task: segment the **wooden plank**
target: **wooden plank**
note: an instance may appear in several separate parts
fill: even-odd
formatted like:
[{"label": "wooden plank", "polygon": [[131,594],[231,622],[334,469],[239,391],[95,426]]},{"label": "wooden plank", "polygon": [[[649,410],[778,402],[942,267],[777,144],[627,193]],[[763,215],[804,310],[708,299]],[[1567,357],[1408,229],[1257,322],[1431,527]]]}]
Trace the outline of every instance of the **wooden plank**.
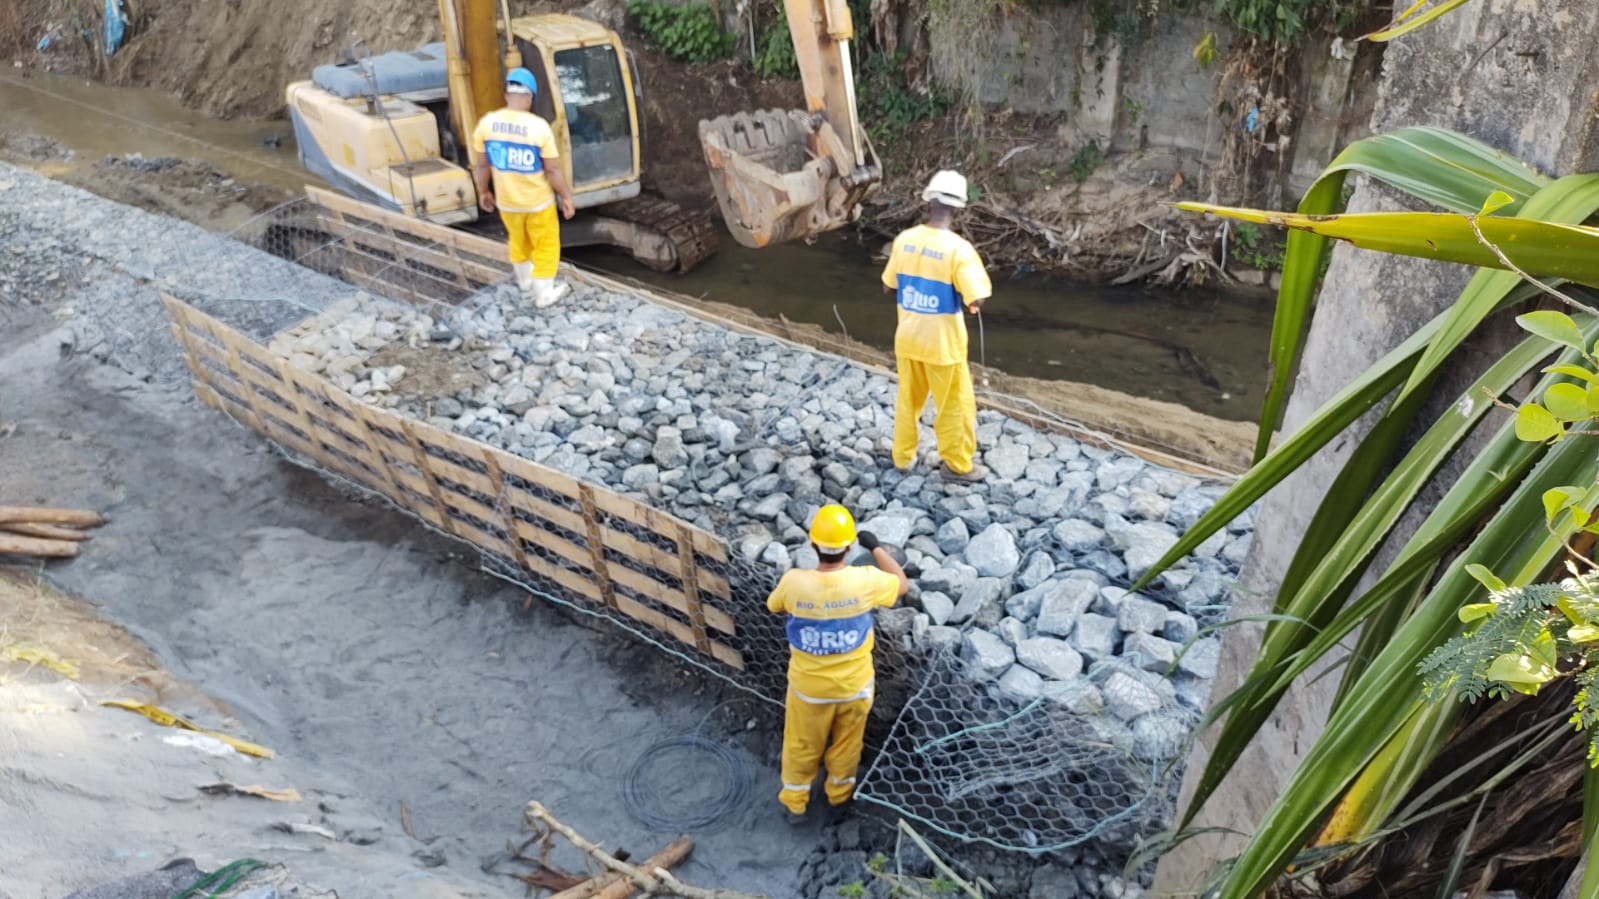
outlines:
[{"label": "wooden plank", "polygon": [[[658,510],[618,494],[603,490],[595,492],[595,504],[599,510],[656,533],[669,533],[679,520]],[[726,548],[719,539],[708,533],[685,523],[690,532],[695,550],[717,561],[726,561]]]},{"label": "wooden plank", "polygon": [[679,570],[689,623],[696,647],[708,655],[711,649],[706,631],[707,611],[701,602],[696,576],[697,566],[693,549],[692,534],[687,523],[679,524],[678,543],[681,564]]},{"label": "wooden plank", "polygon": [[[678,555],[641,540],[625,532],[602,524],[603,541],[608,548],[652,567],[669,572],[677,572],[681,563]],[[731,599],[731,588],[724,576],[700,567],[697,572],[700,591],[727,599]]]},{"label": "wooden plank", "polygon": [[504,244],[488,238],[416,219],[356,201],[328,190],[308,185],[306,189],[307,198],[317,205],[350,216],[367,220],[422,239],[446,245],[488,260],[505,260],[499,280],[512,274]]},{"label": "wooden plank", "polygon": [[591,566],[597,580],[604,604],[608,607],[615,608],[616,598],[608,563],[605,557],[605,544],[600,527],[600,519],[594,505],[593,488],[587,484],[581,484],[579,498],[583,512],[584,531],[591,560]]},{"label": "wooden plank", "polygon": [[603,598],[592,580],[580,573],[566,569],[536,555],[529,555],[528,559],[527,570],[553,581],[594,602],[603,602]]},{"label": "wooden plank", "polygon": [[513,454],[502,462],[503,471],[509,474],[557,494],[564,496],[575,503],[579,500],[579,486],[584,482],[556,470]]},{"label": "wooden plank", "polygon": [[[660,632],[675,638],[688,645],[694,646],[693,634],[687,625],[646,606],[620,593],[616,598],[618,611]],[[744,662],[738,652],[718,641],[710,641],[711,657],[740,671],[744,670]]]},{"label": "wooden plank", "polygon": [[[345,221],[323,216],[323,227],[342,237],[341,252],[363,258],[372,264],[364,267],[378,277],[389,271],[425,279],[448,289],[446,293],[426,295],[432,300],[460,293],[471,294],[477,290],[460,264],[444,253],[427,246],[403,241],[378,231],[364,230]],[[486,277],[479,273],[478,280],[492,283],[505,277]],[[423,262],[426,268],[420,268],[407,264],[407,258]],[[487,271],[492,274],[492,270],[478,268],[477,272]]]},{"label": "wooden plank", "polygon": [[[672,609],[687,617],[692,613],[687,596],[680,590],[666,585],[647,575],[621,565],[614,565],[609,567],[613,582]],[[703,614],[704,623],[718,630],[731,635],[736,631],[733,619],[727,613],[713,607],[705,607]]]},{"label": "wooden plank", "polygon": [[[374,248],[395,255],[398,264],[409,270],[402,260],[414,259],[453,275],[452,286],[469,293],[477,291],[471,280],[492,283],[504,280],[509,272],[469,257],[463,258],[450,243],[436,240],[434,235],[424,236],[412,235],[416,240],[407,240],[397,235],[387,223],[374,223],[374,228],[365,228],[340,214],[321,216],[324,226],[344,239],[347,248],[352,240],[362,240]],[[502,257],[506,251],[501,247]]]},{"label": "wooden plank", "polygon": [[540,528],[535,524],[519,519],[514,522],[513,531],[520,538],[560,555],[575,564],[589,568],[593,565],[593,557],[587,546],[581,546],[570,541],[553,532]]},{"label": "wooden plank", "polygon": [[568,531],[578,534],[584,534],[586,526],[582,514],[557,505],[543,498],[514,487],[508,487],[507,490],[513,504],[521,510]]}]

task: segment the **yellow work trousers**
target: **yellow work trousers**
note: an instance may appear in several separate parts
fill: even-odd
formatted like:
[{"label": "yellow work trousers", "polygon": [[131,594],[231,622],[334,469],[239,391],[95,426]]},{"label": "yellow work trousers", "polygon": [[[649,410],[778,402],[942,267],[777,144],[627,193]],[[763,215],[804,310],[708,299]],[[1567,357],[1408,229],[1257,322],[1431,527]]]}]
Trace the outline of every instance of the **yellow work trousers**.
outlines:
[{"label": "yellow work trousers", "polygon": [[790,688],[787,697],[781,768],[782,787],[778,799],[794,814],[804,814],[820,761],[824,760],[828,776],[824,790],[830,804],[839,805],[849,800],[853,794],[861,755],[865,728],[872,701],[870,697],[839,702],[817,703],[800,698]]},{"label": "yellow work trousers", "polygon": [[560,254],[559,221],[555,201],[540,210],[531,213],[501,211],[501,217],[509,236],[509,256],[512,263],[533,262],[533,278],[544,279],[557,277]]},{"label": "yellow work trousers", "polygon": [[939,454],[952,471],[962,475],[971,471],[976,447],[976,406],[969,369],[965,362],[948,365],[934,365],[911,359],[898,358],[899,379],[892,455],[895,467],[906,469],[915,461],[918,440],[918,421],[930,393],[936,408],[935,431]]}]

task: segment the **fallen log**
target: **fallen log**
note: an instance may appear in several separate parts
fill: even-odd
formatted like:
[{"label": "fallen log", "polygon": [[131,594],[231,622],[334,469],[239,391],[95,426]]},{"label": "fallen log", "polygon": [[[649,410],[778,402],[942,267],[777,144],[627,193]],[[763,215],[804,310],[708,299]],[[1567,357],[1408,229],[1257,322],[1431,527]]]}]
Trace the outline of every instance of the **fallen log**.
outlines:
[{"label": "fallen log", "polygon": [[[552,895],[548,899],[629,899],[639,888],[620,873],[609,872],[590,879],[579,885]],[[671,868],[686,859],[693,849],[693,841],[685,837],[674,841],[644,862],[642,866],[644,870],[649,871],[659,868]]]},{"label": "fallen log", "polygon": [[76,557],[79,553],[80,545],[77,541],[30,537],[0,533],[0,555],[10,554],[54,558]]},{"label": "fallen log", "polygon": [[75,528],[58,525],[21,522],[0,523],[0,531],[23,536],[62,540],[82,541],[89,539],[90,535],[83,531]]},{"label": "fallen log", "polygon": [[63,509],[44,507],[0,506],[0,524],[14,522],[67,525],[78,527],[96,527],[104,524],[105,520],[99,513],[91,510]]},{"label": "fallen log", "polygon": [[630,886],[648,896],[676,896],[685,899],[767,899],[762,896],[729,890],[696,888],[682,883],[663,867],[658,866],[648,870],[622,862],[557,819],[537,801],[531,801],[526,808],[525,817],[529,828],[538,831],[541,826],[561,835],[570,843],[610,870],[623,876]]}]

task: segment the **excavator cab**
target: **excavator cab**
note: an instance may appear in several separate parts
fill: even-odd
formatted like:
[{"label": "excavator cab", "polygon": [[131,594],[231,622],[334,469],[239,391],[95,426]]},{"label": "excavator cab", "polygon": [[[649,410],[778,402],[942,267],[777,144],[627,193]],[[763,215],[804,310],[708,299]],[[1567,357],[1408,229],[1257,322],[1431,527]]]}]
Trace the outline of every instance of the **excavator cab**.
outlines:
[{"label": "excavator cab", "polygon": [[730,115],[699,123],[699,134],[717,200],[729,231],[740,244],[754,248],[811,237],[855,221],[862,203],[881,180],[881,165],[858,119],[848,43],[854,32],[846,0],[784,0],[807,104],[806,110],[770,110]]},{"label": "excavator cab", "polygon": [[444,41],[412,51],[395,51],[318,67],[311,78],[288,86],[287,101],[304,167],[350,195],[389,210],[447,225],[480,222],[469,139],[480,116],[504,104],[504,72],[521,65],[533,73],[538,86],[533,110],[550,123],[580,216],[561,223],[562,246],[610,245],[624,250],[640,263],[660,271],[687,271],[715,252],[719,239],[708,214],[682,208],[664,198],[641,196],[641,94],[636,69],[618,35],[601,24],[571,15],[545,14],[511,18],[504,0],[439,0]]}]

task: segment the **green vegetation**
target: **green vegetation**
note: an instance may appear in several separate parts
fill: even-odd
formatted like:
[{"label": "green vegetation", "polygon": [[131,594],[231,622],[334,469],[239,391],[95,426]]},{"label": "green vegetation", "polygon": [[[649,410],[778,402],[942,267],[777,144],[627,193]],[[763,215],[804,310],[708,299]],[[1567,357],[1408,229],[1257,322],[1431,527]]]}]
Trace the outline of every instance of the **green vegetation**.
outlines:
[{"label": "green vegetation", "polygon": [[[1569,732],[1563,717],[1544,720],[1533,709],[1496,729],[1474,729],[1458,697],[1527,691],[1583,668],[1595,615],[1580,584],[1532,589],[1559,580],[1599,508],[1599,455],[1583,441],[1557,438],[1595,428],[1588,392],[1599,325],[1599,232],[1570,228],[1599,213],[1599,174],[1551,178],[1464,135],[1430,128],[1411,128],[1358,141],[1338,156],[1291,214],[1179,204],[1253,223],[1290,225],[1272,340],[1273,378],[1260,424],[1256,463],[1133,589],[1139,589],[1334,441],[1351,439],[1353,450],[1326,491],[1284,574],[1243,686],[1215,703],[1206,722],[1224,721],[1180,826],[1188,827],[1294,684],[1339,659],[1341,682],[1323,730],[1218,886],[1220,899],[1249,899],[1271,890],[1281,878],[1314,876],[1325,890],[1383,857],[1372,848],[1408,828],[1437,825],[1456,857],[1448,872],[1404,871],[1433,881],[1383,886],[1404,894],[1451,895],[1490,865],[1463,815],[1492,804],[1495,817],[1524,826],[1525,845],[1538,844],[1567,822],[1549,811],[1570,794],[1534,795],[1513,775],[1554,751]],[[1342,389],[1273,449],[1269,442],[1303,343],[1323,260],[1334,238],[1383,251],[1481,266],[1457,300]],[[1575,312],[1523,314],[1517,321],[1531,335],[1486,364],[1462,346],[1485,322],[1554,289]],[[1339,214],[1349,172],[1361,172],[1444,212]],[[1445,371],[1471,365],[1477,380],[1457,395],[1434,396]],[[1376,416],[1365,436],[1340,436],[1370,411]],[[1599,865],[1591,865],[1583,896],[1599,895]],[[1586,839],[1599,829],[1599,801],[1589,805]],[[1406,539],[1394,532],[1407,517],[1421,520]],[[1579,722],[1592,723],[1585,690],[1578,701]],[[1542,401],[1507,404],[1511,391]],[[1588,788],[1599,797],[1599,774],[1589,774]],[[1462,641],[1470,624],[1483,645]],[[1421,670],[1430,674],[1434,690],[1422,690]],[[1430,422],[1422,410],[1443,408]]]},{"label": "green vegetation", "polygon": [[722,30],[714,11],[703,3],[694,2],[678,5],[657,0],[630,0],[628,11],[643,32],[666,53],[674,59],[693,63],[706,62],[727,57],[732,51],[736,38]]},{"label": "green vegetation", "polygon": [[857,880],[839,886],[837,890],[837,896],[841,899],[863,899],[868,895],[866,886],[862,881]]},{"label": "green vegetation", "polygon": [[1274,271],[1282,269],[1284,245],[1258,225],[1250,222],[1241,222],[1231,226],[1232,244],[1228,252],[1231,258],[1251,268]]},{"label": "green vegetation", "polygon": [[799,73],[795,51],[786,16],[780,15],[762,31],[752,64],[757,74],[764,78],[798,79]]},{"label": "green vegetation", "polygon": [[1095,140],[1090,140],[1075,151],[1067,164],[1068,170],[1073,179],[1079,183],[1086,181],[1104,160],[1106,156],[1106,150]]},{"label": "green vegetation", "polygon": [[903,68],[903,54],[896,54],[892,59],[881,53],[868,56],[858,75],[859,89],[857,93],[859,114],[871,140],[881,148],[903,138],[913,124],[942,115],[954,106],[956,99],[952,94],[936,89],[919,94],[907,85]]}]

